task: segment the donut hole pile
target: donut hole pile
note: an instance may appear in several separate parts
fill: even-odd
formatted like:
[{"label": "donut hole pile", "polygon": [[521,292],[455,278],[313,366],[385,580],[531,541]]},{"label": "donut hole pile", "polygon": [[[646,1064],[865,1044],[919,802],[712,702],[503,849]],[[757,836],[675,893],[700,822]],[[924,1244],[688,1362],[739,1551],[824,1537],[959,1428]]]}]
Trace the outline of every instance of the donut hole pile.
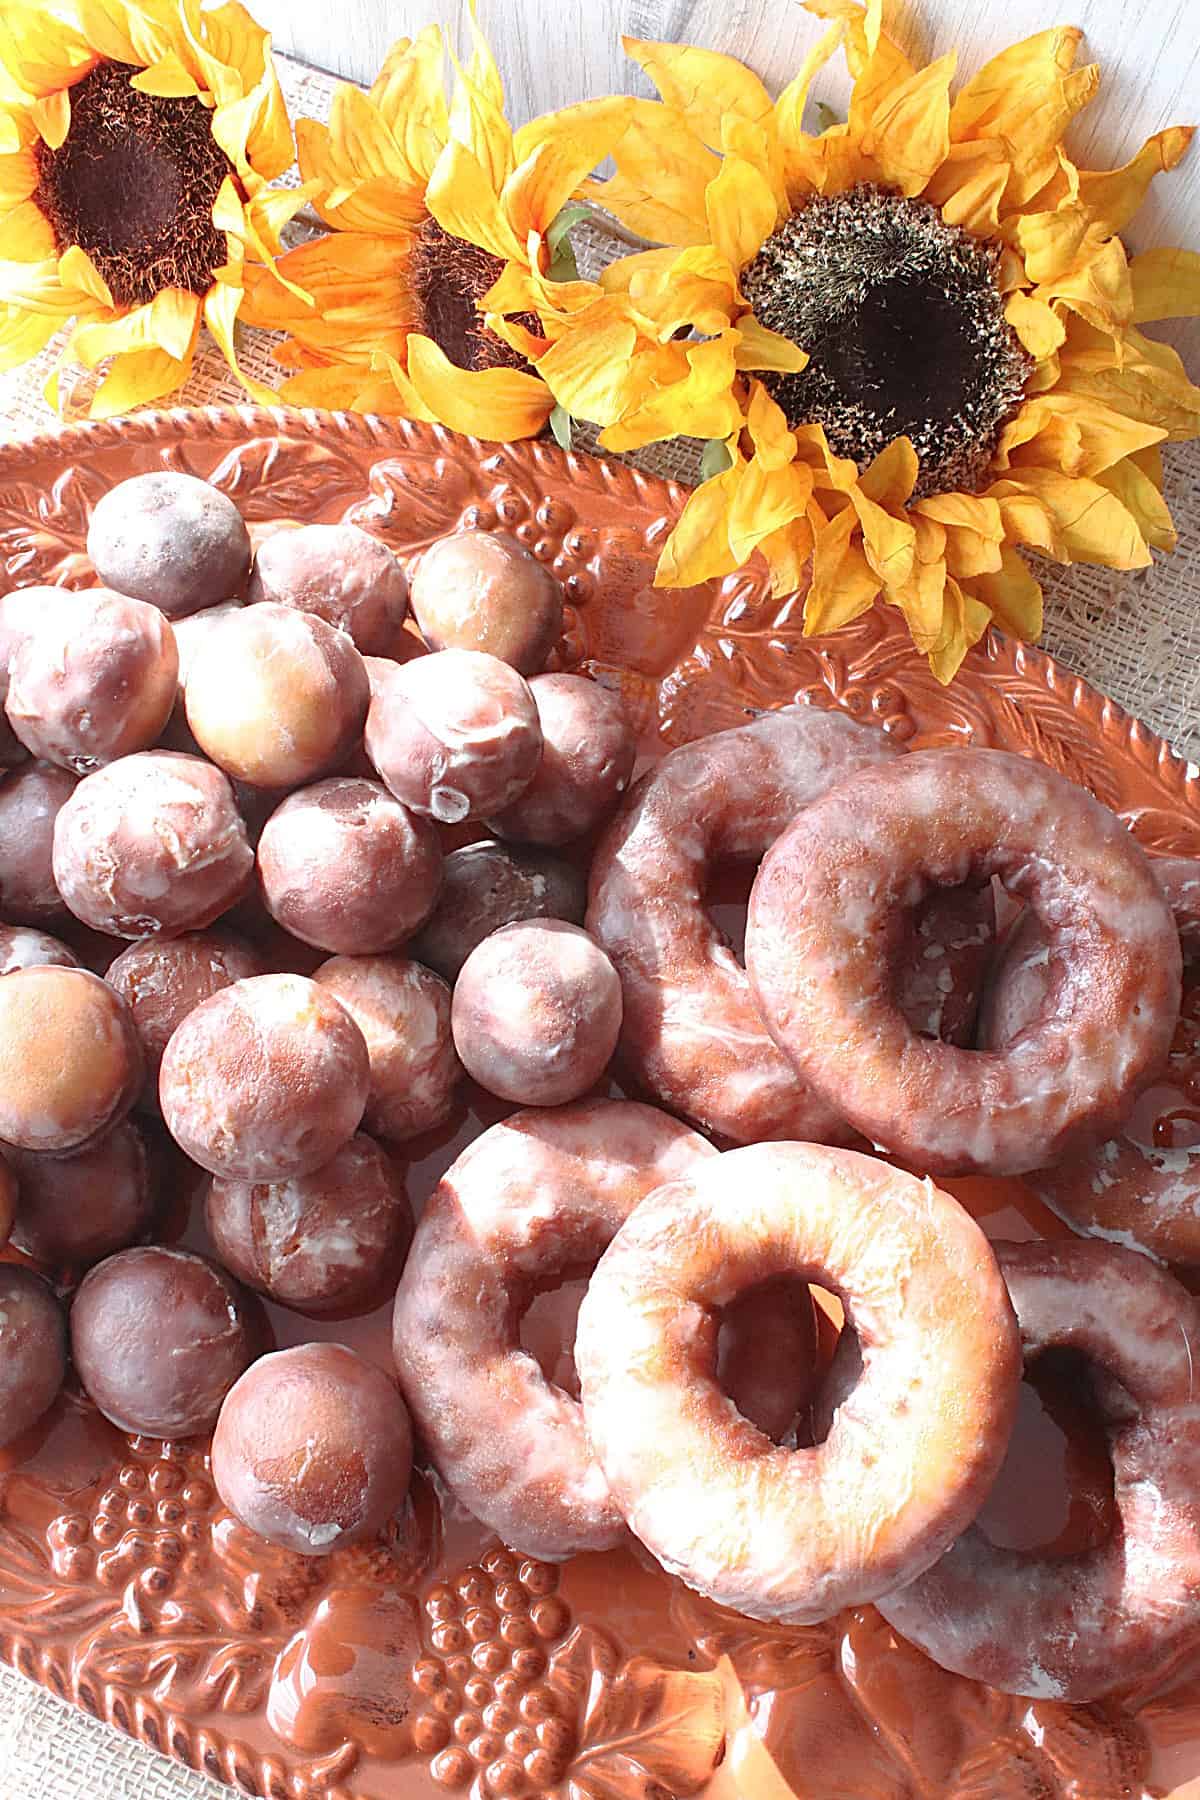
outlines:
[{"label": "donut hole pile", "polygon": [[[210,1433],[218,1494],[249,1530],[300,1555],[327,1556],[395,1529],[416,1457],[503,1546],[514,1571],[632,1544],[702,1594],[749,1617],[800,1626],[867,1603],[947,1669],[1026,1695],[1084,1701],[1167,1666],[1200,1625],[1200,1435],[1191,1376],[1200,1341],[1196,1303],[1167,1267],[1200,1265],[1200,871],[1182,858],[1151,864],[1118,818],[1059,774],[999,751],[905,748],[842,712],[792,705],[669,752],[636,779],[637,738],[618,693],[560,666],[564,603],[550,571],[510,537],[464,529],[405,564],[355,524],[283,524],[252,537],[227,495],[163,470],[119,485],[97,505],[89,538],[96,588],[13,590],[0,605],[0,1242],[0,1442],[21,1446],[72,1378],[121,1430],[168,1437]],[[992,1245],[945,1180],[1021,1175],[1067,1227],[1055,1242]],[[391,1300],[391,1367],[327,1340],[274,1349],[266,1302],[314,1338]],[[1060,1514],[1014,1527],[1010,1496],[1040,1480],[1039,1458],[1063,1464]],[[184,1193],[197,1214],[185,1246],[165,1200]],[[483,1128],[462,1147],[470,1084]],[[441,1173],[420,1191],[418,1143]]]}]

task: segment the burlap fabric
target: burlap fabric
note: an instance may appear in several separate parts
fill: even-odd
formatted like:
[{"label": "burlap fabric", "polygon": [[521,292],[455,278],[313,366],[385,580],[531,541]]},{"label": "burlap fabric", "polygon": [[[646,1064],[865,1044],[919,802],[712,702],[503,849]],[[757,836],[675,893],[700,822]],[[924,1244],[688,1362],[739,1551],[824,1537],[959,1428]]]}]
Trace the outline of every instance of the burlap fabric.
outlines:
[{"label": "burlap fabric", "polygon": [[[1178,550],[1146,570],[1124,575],[1088,568],[1041,567],[1047,594],[1046,647],[1064,663],[1155,728],[1182,753],[1200,762],[1200,447],[1200,443],[1174,447],[1167,454],[1168,497],[1180,535]],[[0,1667],[0,1800],[224,1800],[230,1789],[182,1770]],[[33,365],[0,377],[0,430],[17,437],[48,429],[56,420],[42,397],[43,383],[59,352],[54,343]],[[187,387],[174,399],[183,404],[238,402],[245,397],[213,343],[204,341]],[[282,80],[293,115],[327,116],[334,78],[280,59]],[[650,470],[686,481],[697,476],[698,446],[679,444],[647,450],[634,459]],[[582,272],[591,273],[626,247],[606,229],[584,228],[576,234]],[[247,370],[268,383],[277,377],[268,334],[244,332],[240,352]],[[80,376],[64,380],[68,417],[83,412],[91,378]]]}]

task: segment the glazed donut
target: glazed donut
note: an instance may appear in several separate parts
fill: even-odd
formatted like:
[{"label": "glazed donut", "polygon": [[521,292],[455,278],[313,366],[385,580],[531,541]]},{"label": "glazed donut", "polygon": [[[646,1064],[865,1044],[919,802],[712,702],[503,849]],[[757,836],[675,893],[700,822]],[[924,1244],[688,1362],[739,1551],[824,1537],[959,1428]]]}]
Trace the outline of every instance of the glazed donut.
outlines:
[{"label": "glazed donut", "polygon": [[[460,1155],[425,1207],[396,1296],[392,1345],[400,1383],[436,1467],[464,1505],[515,1549],[550,1559],[613,1546],[625,1539],[625,1526],[588,1447],[579,1404],[545,1377],[519,1341],[520,1318],[540,1283],[594,1262],[643,1196],[717,1153],[700,1135],[651,1106],[598,1099],[552,1110],[520,1112],[485,1132]],[[810,1301],[798,1308],[794,1293],[786,1297],[790,1311],[807,1329],[793,1380],[809,1379],[815,1343]]]},{"label": "glazed donut", "polygon": [[[598,848],[592,865],[587,928],[607,952],[621,978],[624,1007],[620,1054],[630,1076],[663,1105],[732,1142],[752,1142],[775,1137],[848,1142],[854,1138],[838,1110],[807,1087],[772,1043],[758,1013],[744,969],[705,909],[706,890],[712,870],[719,862],[758,859],[800,811],[835,781],[858,768],[889,762],[901,752],[884,734],[841,715],[797,705],[674,750],[635,787]],[[959,968],[916,955],[913,1015],[919,1029],[942,1010],[928,996],[939,976],[955,995],[962,981]],[[974,929],[979,903],[972,898],[968,933]],[[965,1009],[973,1022],[974,1000]]]},{"label": "glazed donut", "polygon": [[[1200,862],[1172,857],[1151,864],[1173,911],[1183,950],[1183,1005],[1166,1072],[1143,1091],[1123,1129],[1116,1136],[1053,1167],[1026,1174],[1025,1184],[1076,1231],[1126,1245],[1169,1263],[1200,1266],[1200,1109],[1196,1084],[1200,1075]],[[1010,934],[980,1017],[980,1048],[1001,1051],[1034,1020],[1044,1003],[1051,978],[1049,941],[1039,918],[1027,910]]]},{"label": "glazed donut", "polygon": [[1114,1381],[1094,1381],[1093,1398],[1104,1421],[1113,1463],[1116,1526],[1110,1540],[1073,1556],[1046,1556],[999,1548],[971,1525],[941,1560],[913,1583],[876,1603],[889,1624],[943,1667],[1010,1693],[1084,1703],[1168,1663],[1200,1625],[1200,1446],[1193,1370],[1200,1361],[1200,1314],[1195,1301],[1173,1278],[1141,1256],[1108,1245],[1066,1240],[997,1245],[999,1260],[1016,1310],[1026,1362],[1052,1347],[1077,1351]]},{"label": "glazed donut", "polygon": [[[1165,1064],[1179,1012],[1181,959],[1178,936],[1148,860],[1116,815],[1060,774],[1006,751],[931,749],[852,775],[801,813],[765,857],[752,890],[747,918],[745,964],[770,1034],[804,1077],[872,1141],[930,1172],[1016,1174],[1039,1167],[1095,1141],[1122,1121],[1138,1090]],[[888,951],[901,918],[933,889],[994,876],[1032,904],[1047,925],[1058,977],[1041,1016],[1004,1052],[979,1053],[922,1038],[913,1031],[893,996]]]},{"label": "glazed donut", "polygon": [[[1021,1359],[1016,1324],[996,1261],[978,1225],[947,1195],[925,1181],[852,1151],[774,1142],[729,1152],[659,1189],[637,1208],[600,1259],[580,1308],[575,1350],[586,1428],[614,1501],[637,1536],[665,1567],[703,1595],[755,1618],[805,1625],[887,1593],[930,1566],[975,1516],[1002,1462],[1015,1415]],[[716,1382],[716,1312],[749,1287],[781,1275],[801,1276],[839,1293],[860,1344],[864,1370],[822,1444],[782,1451],[730,1409]]]}]

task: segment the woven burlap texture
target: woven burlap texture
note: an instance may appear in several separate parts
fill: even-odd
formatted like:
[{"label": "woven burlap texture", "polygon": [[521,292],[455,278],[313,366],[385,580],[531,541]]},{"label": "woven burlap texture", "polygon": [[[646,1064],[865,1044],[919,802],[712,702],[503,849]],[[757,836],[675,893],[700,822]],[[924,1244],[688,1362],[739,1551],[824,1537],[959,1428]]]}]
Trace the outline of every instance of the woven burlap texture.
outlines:
[{"label": "woven burlap texture", "polygon": [[[1179,548],[1147,569],[1127,576],[1098,569],[1041,567],[1047,595],[1045,645],[1055,656],[1161,733],[1183,754],[1200,762],[1200,443],[1174,447],[1167,453],[1168,497],[1179,532]],[[0,1800],[226,1800],[230,1789],[179,1768],[0,1667]],[[41,391],[61,347],[55,342],[32,365],[0,376],[0,416],[8,436],[31,435],[56,423]],[[172,400],[181,404],[241,402],[246,397],[213,343],[204,338],[188,386]],[[334,78],[280,59],[281,76],[292,116],[327,117]],[[689,482],[698,474],[698,446],[686,443],[654,447],[632,460],[657,473]],[[588,275],[627,247],[606,229],[585,227],[576,233],[581,270]],[[238,345],[244,366],[261,381],[278,379],[267,334],[246,332]],[[85,407],[91,382],[84,378],[66,382],[69,416]]]}]

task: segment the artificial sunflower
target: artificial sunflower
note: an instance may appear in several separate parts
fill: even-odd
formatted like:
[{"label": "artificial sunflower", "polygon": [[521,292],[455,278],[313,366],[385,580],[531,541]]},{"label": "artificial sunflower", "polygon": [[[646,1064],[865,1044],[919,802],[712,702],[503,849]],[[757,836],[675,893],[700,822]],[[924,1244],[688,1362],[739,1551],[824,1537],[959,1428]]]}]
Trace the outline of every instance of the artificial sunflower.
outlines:
[{"label": "artificial sunflower", "polygon": [[40,351],[63,325],[77,322],[62,355],[91,368],[113,359],[91,402],[92,417],[105,417],[169,393],[187,380],[202,320],[247,388],[264,399],[274,395],[238,370],[233,335],[249,268],[271,269],[282,227],[307,196],[301,191],[267,187],[294,159],[290,128],[266,36],[236,0],[208,9],[198,0],[63,0],[52,8],[30,0],[8,0],[0,12],[0,368],[14,367]]},{"label": "artificial sunflower", "polygon": [[486,324],[478,304],[509,266],[542,281],[549,277],[566,223],[563,204],[621,136],[632,103],[616,97],[574,107],[516,134],[505,118],[502,80],[471,8],[472,54],[467,68],[459,67],[449,105],[443,88],[443,38],[435,25],[394,45],[368,94],[346,84],[335,92],[329,126],[300,118],[296,134],[301,175],[314,191],[314,205],[331,232],[286,253],[277,269],[315,302],[314,310],[258,274],[252,282],[248,315],[254,322],[288,331],[275,355],[294,373],[281,390],[287,401],[389,413],[435,422],[488,439],[515,439],[539,432],[555,405],[553,394],[521,353]]},{"label": "artificial sunflower", "polygon": [[[1062,149],[1062,133],[1098,88],[1096,67],[1074,68],[1080,33],[1048,29],[1002,53],[953,95],[953,56],[916,69],[883,29],[881,0],[806,0],[832,27],[774,105],[755,75],[731,58],[686,47],[625,40],[662,98],[638,104],[615,154],[617,174],[585,191],[633,230],[666,246],[615,262],[591,292],[567,294],[511,278],[493,295],[510,315],[525,306],[539,315],[538,339],[496,317],[568,410],[604,426],[601,445],[623,451],[671,434],[714,438],[721,469],[694,491],[660,557],[658,583],[684,586],[730,572],[761,550],[778,593],[806,586],[805,631],[817,634],[850,621],[880,597],[900,610],[938,679],[949,680],[992,619],[1023,640],[1041,631],[1041,588],[1018,546],[1058,560],[1136,569],[1175,541],[1161,486],[1160,443],[1200,431],[1200,397],[1175,353],[1139,330],[1145,321],[1200,312],[1200,255],[1164,248],[1128,260],[1120,238],[1155,174],[1178,163],[1192,135],[1185,127],[1158,132],[1123,169],[1080,171]],[[812,78],[841,45],[854,81],[847,119],[811,136],[800,125]]]}]

